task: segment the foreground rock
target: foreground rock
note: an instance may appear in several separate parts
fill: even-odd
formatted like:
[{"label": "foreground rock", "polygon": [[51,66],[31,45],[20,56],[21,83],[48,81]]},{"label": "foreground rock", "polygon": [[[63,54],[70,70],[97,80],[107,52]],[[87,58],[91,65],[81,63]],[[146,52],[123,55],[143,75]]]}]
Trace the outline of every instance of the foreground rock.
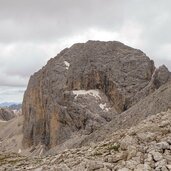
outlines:
[{"label": "foreground rock", "polygon": [[90,171],[94,170],[101,171],[169,171],[171,168],[171,109],[166,112],[162,112],[156,115],[154,115],[141,122],[140,124],[129,129],[123,129],[116,132],[112,134],[108,134],[108,137],[103,141],[96,144],[92,143],[88,146],[80,148],[66,150],[53,156],[39,157],[32,158],[18,155],[20,154],[0,154],[0,170],[7,170],[20,171],[24,170],[43,171],[85,171]]},{"label": "foreground rock", "polygon": [[[162,66],[156,69],[153,62],[141,51],[127,46],[119,42],[110,42],[88,41],[87,43],[77,44],[74,45],[70,48],[65,49],[59,54],[48,62],[46,66],[32,76],[31,76],[27,90],[25,93],[23,104],[24,124],[24,136],[23,143],[25,147],[37,146],[39,143],[46,146],[46,148],[51,148],[63,144],[68,140],[70,140],[78,134],[83,136],[83,138],[97,131],[104,125],[108,123],[112,120],[117,121],[119,114],[132,108],[143,99],[151,94],[157,89],[168,82],[171,77],[170,73],[166,67]],[[75,141],[71,141],[72,147],[76,146]],[[82,146],[85,141],[82,141]]]}]

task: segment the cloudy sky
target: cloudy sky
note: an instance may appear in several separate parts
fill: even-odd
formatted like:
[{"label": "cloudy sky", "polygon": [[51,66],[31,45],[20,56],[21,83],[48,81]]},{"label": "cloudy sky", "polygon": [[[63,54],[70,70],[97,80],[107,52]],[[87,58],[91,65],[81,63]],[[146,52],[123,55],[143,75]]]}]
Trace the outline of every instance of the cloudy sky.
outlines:
[{"label": "cloudy sky", "polygon": [[23,93],[26,88],[30,75],[32,74],[46,64],[47,60],[56,55],[61,50],[66,47],[68,47],[77,42],[85,42],[90,39],[97,40],[102,40],[106,41],[111,40],[117,40],[136,48],[143,50],[149,57],[155,61],[157,66],[164,63],[171,70],[171,14],[171,0],[0,0],[0,102],[11,101],[21,102]]}]

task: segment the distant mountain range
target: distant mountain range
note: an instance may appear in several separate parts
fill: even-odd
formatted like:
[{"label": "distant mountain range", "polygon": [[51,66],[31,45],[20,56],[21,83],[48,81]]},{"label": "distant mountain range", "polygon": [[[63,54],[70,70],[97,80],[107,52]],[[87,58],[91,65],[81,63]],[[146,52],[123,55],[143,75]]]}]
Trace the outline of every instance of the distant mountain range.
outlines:
[{"label": "distant mountain range", "polygon": [[11,102],[3,102],[5,103],[0,103],[0,109],[2,109],[1,113],[4,111],[9,111],[14,112],[15,115],[20,115],[21,113],[22,104],[21,103]]},{"label": "distant mountain range", "polygon": [[11,102],[2,102],[4,103],[0,103],[0,107],[6,107],[15,106],[18,105],[16,106],[21,105],[21,103]]}]

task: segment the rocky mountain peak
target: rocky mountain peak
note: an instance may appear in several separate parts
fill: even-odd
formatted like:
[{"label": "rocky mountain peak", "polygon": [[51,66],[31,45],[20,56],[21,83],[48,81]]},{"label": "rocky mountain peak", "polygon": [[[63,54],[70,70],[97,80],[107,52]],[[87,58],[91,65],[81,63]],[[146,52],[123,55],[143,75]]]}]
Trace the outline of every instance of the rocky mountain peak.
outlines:
[{"label": "rocky mountain peak", "polygon": [[40,143],[50,148],[63,143],[67,140],[72,138],[76,134],[87,136],[91,134],[102,126],[108,123],[115,118],[132,107],[146,97],[151,94],[162,85],[167,83],[170,79],[170,73],[166,67],[162,66],[157,69],[154,65],[154,62],[141,51],[130,47],[115,41],[106,42],[94,41],[89,41],[86,43],[79,43],[63,50],[54,58],[48,61],[47,65],[33,75],[30,79],[27,89],[25,93],[23,102],[24,126],[24,136],[23,143],[25,147],[36,145]]}]

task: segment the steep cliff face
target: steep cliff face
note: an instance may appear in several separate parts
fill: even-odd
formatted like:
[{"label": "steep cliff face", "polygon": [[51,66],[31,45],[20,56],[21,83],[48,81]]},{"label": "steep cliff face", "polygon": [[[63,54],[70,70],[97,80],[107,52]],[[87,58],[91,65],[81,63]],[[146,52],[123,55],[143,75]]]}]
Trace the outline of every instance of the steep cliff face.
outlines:
[{"label": "steep cliff face", "polygon": [[24,136],[23,143],[26,147],[39,144],[39,143],[44,144],[48,147],[52,147],[62,143],[71,137],[73,133],[80,132],[85,135],[90,134],[97,129],[111,120],[117,115],[130,108],[138,102],[153,92],[170,79],[170,72],[163,66],[157,70],[155,67],[153,61],[148,58],[144,53],[139,50],[129,47],[119,42],[109,42],[89,41],[86,43],[75,44],[70,48],[65,49],[54,58],[49,61],[46,66],[32,76],[31,77],[28,86],[27,91],[25,92],[22,111],[24,115]]}]

